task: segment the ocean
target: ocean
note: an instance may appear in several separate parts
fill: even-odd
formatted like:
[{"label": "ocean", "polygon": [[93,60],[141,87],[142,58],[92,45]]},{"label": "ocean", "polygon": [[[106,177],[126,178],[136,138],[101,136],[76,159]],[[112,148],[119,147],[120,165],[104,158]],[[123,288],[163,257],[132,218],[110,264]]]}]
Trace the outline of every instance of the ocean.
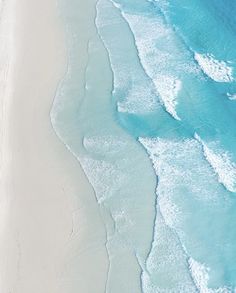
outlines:
[{"label": "ocean", "polygon": [[[231,0],[180,0],[102,0],[94,1],[93,19],[84,23],[81,31],[80,0],[60,0],[59,7],[65,26],[68,48],[68,67],[66,75],[58,88],[51,114],[54,129],[70,151],[78,158],[94,190],[107,233],[106,246],[109,264],[105,287],[107,293],[126,292],[162,293],[193,292],[236,292],[236,150],[236,24],[235,20],[236,2]],[[86,59],[80,60],[80,51],[85,51]]]}]

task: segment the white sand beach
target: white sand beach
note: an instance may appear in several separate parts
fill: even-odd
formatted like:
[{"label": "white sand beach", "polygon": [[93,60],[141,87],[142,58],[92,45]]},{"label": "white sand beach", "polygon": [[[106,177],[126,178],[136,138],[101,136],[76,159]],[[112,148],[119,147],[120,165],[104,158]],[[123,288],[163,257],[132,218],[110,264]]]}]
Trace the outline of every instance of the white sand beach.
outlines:
[{"label": "white sand beach", "polygon": [[52,128],[49,114],[57,86],[65,71],[66,63],[66,53],[62,23],[58,15],[56,0],[24,0],[18,1],[11,0],[3,2],[1,9],[2,13],[0,32],[1,44],[0,64],[1,68],[0,83],[1,120],[0,131],[1,156],[0,181],[1,192],[0,205],[0,293],[41,293],[104,292],[107,269],[107,258],[104,244],[105,240],[105,231],[93,191],[77,161],[58,138]]}]

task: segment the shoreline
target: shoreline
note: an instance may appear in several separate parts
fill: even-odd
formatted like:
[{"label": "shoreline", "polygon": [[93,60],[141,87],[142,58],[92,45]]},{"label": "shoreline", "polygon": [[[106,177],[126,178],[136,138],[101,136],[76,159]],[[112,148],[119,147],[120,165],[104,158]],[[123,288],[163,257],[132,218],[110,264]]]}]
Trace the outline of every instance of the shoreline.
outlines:
[{"label": "shoreline", "polygon": [[[91,286],[91,277],[97,280],[96,288],[102,288],[102,282],[106,272],[97,271],[95,263],[103,262],[106,267],[105,234],[94,192],[78,162],[66,148],[56,135],[52,127],[49,115],[58,83],[62,77],[65,70],[66,57],[62,26],[58,14],[56,0],[49,1],[23,0],[19,4],[12,0],[5,5],[14,5],[15,25],[16,59],[10,70],[14,71],[12,78],[12,92],[9,97],[7,108],[3,113],[7,119],[3,131],[8,133],[4,140],[4,160],[8,160],[2,172],[9,170],[4,195],[7,199],[8,207],[8,213],[5,217],[5,228],[0,247],[1,292],[32,293],[77,292]],[[1,189],[4,187],[2,180]]]}]

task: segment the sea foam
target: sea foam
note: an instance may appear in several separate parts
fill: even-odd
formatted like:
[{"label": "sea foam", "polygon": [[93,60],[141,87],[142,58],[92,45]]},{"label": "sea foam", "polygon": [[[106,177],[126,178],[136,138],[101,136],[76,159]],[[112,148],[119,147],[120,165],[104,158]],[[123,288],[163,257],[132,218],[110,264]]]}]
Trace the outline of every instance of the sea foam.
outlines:
[{"label": "sea foam", "polygon": [[195,284],[198,289],[200,293],[205,293],[210,292],[208,288],[209,275],[208,274],[209,268],[207,268],[202,264],[198,262],[192,258],[189,258],[188,262],[189,264],[190,271]]},{"label": "sea foam", "polygon": [[[178,192],[178,186],[186,185],[189,188],[195,188],[192,181],[193,170],[189,170],[186,165],[181,163],[187,161],[191,158],[192,154],[200,153],[201,150],[196,141],[192,140],[185,140],[174,141],[157,138],[139,138],[140,143],[145,147],[149,155],[158,178],[158,183],[156,191],[157,197],[157,214],[154,234],[154,238],[151,251],[147,260],[147,273],[143,272],[143,285],[145,293],[163,292],[176,292],[191,293],[196,292],[196,287],[191,278],[189,272],[187,262],[188,257],[178,235],[178,228],[183,215],[180,208],[176,204],[173,199],[174,195]],[[198,169],[201,167],[195,165],[192,169]],[[200,193],[197,188],[195,191],[196,196]]]},{"label": "sea foam", "polygon": [[[175,192],[176,188],[183,185],[187,186],[191,191],[192,195],[199,197],[200,200],[211,200],[217,197],[217,188],[212,188],[210,193],[205,190],[204,185],[208,185],[210,181],[213,187],[215,184],[216,179],[214,173],[202,157],[202,152],[200,144],[194,139],[186,139],[182,140],[180,139],[172,140],[157,138],[139,138],[140,143],[145,147],[153,164],[156,173],[159,179],[158,192],[165,193],[165,201],[169,195]],[[199,180],[201,181],[202,185],[199,185]],[[160,201],[162,196],[158,197]],[[173,177],[170,181],[170,176]]]},{"label": "sea foam", "polygon": [[230,65],[229,67],[229,62],[227,62],[215,59],[213,55],[207,54],[202,54],[196,53],[195,52],[194,57],[205,74],[215,81],[218,82],[230,82],[234,81],[233,73],[233,69]]},{"label": "sea foam", "polygon": [[175,232],[171,228],[167,226],[157,208],[157,216],[155,224],[154,239],[151,250],[146,262],[146,268],[142,275],[142,292],[147,293],[173,293],[177,292],[186,293],[196,293],[196,288],[189,273],[187,263],[187,257]]},{"label": "sea foam", "polygon": [[177,99],[179,91],[181,90],[181,81],[171,76],[167,76],[163,75],[158,78],[154,80],[154,84],[155,84],[157,88],[167,112],[168,112],[177,120],[181,120],[178,115],[176,111],[176,106],[177,108],[178,103]]},{"label": "sea foam", "polygon": [[108,162],[107,162],[100,160],[93,159],[89,157],[82,157],[81,159],[80,157],[80,162],[90,182],[94,188],[96,192],[96,195],[98,203],[100,204],[111,197],[112,197],[113,193],[112,189],[113,185],[120,186],[119,182],[121,178],[119,176],[116,169],[113,165]]},{"label": "sea foam", "polygon": [[[153,245],[147,263],[147,270],[151,271],[151,275],[158,276],[157,279],[168,278],[169,288],[160,287],[158,283],[153,290],[153,285],[148,275],[144,273],[143,277],[147,291],[143,292],[196,292],[197,283],[189,279],[190,270],[189,272],[188,259],[189,257],[182,242],[185,237],[181,227],[183,221],[185,221],[185,215],[182,209],[182,204],[179,205],[179,196],[183,196],[183,190],[192,197],[204,204],[217,198],[218,196],[218,188],[215,184],[215,177],[213,172],[204,159],[201,159],[201,146],[195,139],[172,140],[157,138],[139,138],[140,143],[145,147],[152,162],[155,172],[158,177],[158,184],[156,189],[157,199],[157,216],[159,209],[160,213],[156,220]],[[211,191],[205,189],[208,185],[212,186]],[[168,271],[165,270],[168,266]]]},{"label": "sea foam", "polygon": [[158,108],[159,104],[155,93],[149,88],[147,88],[147,84],[145,82],[141,81],[140,82],[136,81],[137,82],[134,82],[132,86],[131,85],[127,91],[127,92],[123,101],[118,101],[117,104],[117,109],[118,111],[123,113],[138,114],[144,114],[148,113],[153,112]]},{"label": "sea foam", "polygon": [[96,154],[106,154],[106,157],[112,155],[114,155],[123,151],[125,151],[125,147],[127,147],[127,142],[125,139],[118,136],[106,135],[97,136],[93,135],[95,136],[85,136],[83,139],[83,145],[85,149],[89,152]]},{"label": "sea foam", "polygon": [[191,274],[195,284],[200,293],[231,293],[236,292],[228,288],[224,287],[215,289],[212,289],[208,287],[209,277],[209,271],[210,269],[204,265],[190,257],[188,261]]},{"label": "sea foam", "polygon": [[[160,107],[160,103],[156,93],[154,85],[144,71],[137,56],[137,52],[133,40],[133,36],[119,9],[120,5],[115,2],[107,0],[97,2],[97,13],[96,24],[100,35],[108,52],[114,79],[113,82],[113,94],[117,102],[117,108],[118,112],[134,114],[145,114],[156,111]],[[115,33],[111,34],[110,33],[111,28]],[[123,54],[119,53],[121,52],[126,52]],[[124,41],[119,41],[124,39]]]},{"label": "sea foam", "polygon": [[[156,189],[157,199],[157,203],[163,222],[163,230],[160,230],[161,220],[157,219],[154,238],[153,246],[149,257],[148,268],[153,274],[154,268],[160,258],[159,254],[161,250],[159,242],[161,238],[165,239],[163,235],[168,232],[169,238],[174,243],[177,255],[172,255],[173,252],[167,250],[172,246],[165,247],[173,261],[178,261],[181,269],[184,271],[183,265],[187,260],[187,266],[196,290],[193,288],[187,280],[183,282],[184,287],[180,288],[176,278],[178,274],[172,277],[168,275],[170,282],[175,282],[176,289],[172,291],[151,290],[146,292],[199,292],[203,293],[234,292],[224,288],[212,289],[208,288],[208,282],[210,278],[210,270],[207,269],[208,266],[203,265],[191,258],[191,250],[188,245],[185,249],[185,245],[189,240],[189,235],[185,235],[185,227],[190,225],[189,222],[195,217],[201,220],[192,224],[203,225],[208,222],[209,213],[215,215],[215,211],[222,208],[221,201],[223,189],[221,185],[217,183],[217,177],[208,163],[202,155],[202,145],[195,139],[180,139],[172,140],[157,138],[139,138],[140,143],[145,147],[152,162],[156,173],[158,177],[158,184]],[[204,242],[198,238],[198,232],[192,231],[195,242],[193,246],[204,247]],[[158,268],[160,274],[162,277],[162,269],[165,270],[165,266],[171,267],[169,261],[163,256],[162,260],[164,268]],[[193,210],[197,204],[199,208],[197,212]],[[147,284],[149,279],[145,276]],[[150,283],[147,288],[152,288]],[[209,209],[209,205],[215,207]],[[217,250],[211,254],[217,254]],[[185,204],[189,201],[189,205]],[[217,243],[220,240],[216,239]]]},{"label": "sea foam", "polygon": [[[203,148],[204,154],[206,159],[212,167],[218,176],[219,182],[223,184],[228,191],[232,192],[236,192],[236,163],[232,162],[230,154],[227,152],[217,148],[216,144],[212,143],[209,147],[197,134],[195,134],[195,138],[200,142]],[[212,149],[214,148],[215,150]]]},{"label": "sea foam", "polygon": [[233,94],[227,93],[227,96],[229,100],[234,100],[232,101],[236,100],[236,93]]},{"label": "sea foam", "polygon": [[[152,80],[156,88],[156,90],[167,112],[171,114],[176,120],[181,120],[177,113],[176,109],[178,102],[177,98],[181,87],[181,82],[178,77],[174,76],[171,67],[168,71],[168,66],[173,63],[173,56],[168,52],[163,50],[163,48],[157,46],[158,40],[161,44],[164,38],[169,40],[172,33],[171,29],[165,26],[161,20],[157,18],[140,15],[134,15],[122,12],[122,15],[127,21],[134,35],[135,40],[141,63],[146,73]],[[149,37],[151,33],[152,37]]]}]

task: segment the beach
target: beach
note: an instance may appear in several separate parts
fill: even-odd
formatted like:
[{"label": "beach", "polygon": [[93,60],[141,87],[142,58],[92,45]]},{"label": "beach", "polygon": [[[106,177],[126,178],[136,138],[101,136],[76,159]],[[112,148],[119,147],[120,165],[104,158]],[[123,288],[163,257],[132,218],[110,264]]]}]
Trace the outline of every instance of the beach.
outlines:
[{"label": "beach", "polygon": [[86,0],[0,0],[0,293],[135,293],[178,292],[183,293],[236,292],[235,248],[236,234],[234,227],[236,220],[236,152],[235,117],[236,73],[235,2],[228,0],[201,1],[197,0]]},{"label": "beach", "polygon": [[[77,160],[67,149],[55,134],[50,121],[50,112],[57,87],[65,72],[67,61],[63,27],[59,15],[56,1],[52,0],[35,1],[23,0],[19,2],[11,0],[3,4],[2,9],[6,20],[1,28],[5,42],[5,47],[9,43],[8,54],[1,48],[6,53],[2,62],[6,69],[3,81],[1,104],[3,109],[1,117],[1,156],[2,160],[1,169],[1,217],[0,270],[0,292],[5,293],[12,292],[16,293],[25,292],[43,293],[70,292],[103,292],[104,288],[107,266],[105,246],[105,232],[93,190],[86,178]],[[97,281],[91,283],[91,278]],[[89,265],[93,261],[93,266]]]}]

